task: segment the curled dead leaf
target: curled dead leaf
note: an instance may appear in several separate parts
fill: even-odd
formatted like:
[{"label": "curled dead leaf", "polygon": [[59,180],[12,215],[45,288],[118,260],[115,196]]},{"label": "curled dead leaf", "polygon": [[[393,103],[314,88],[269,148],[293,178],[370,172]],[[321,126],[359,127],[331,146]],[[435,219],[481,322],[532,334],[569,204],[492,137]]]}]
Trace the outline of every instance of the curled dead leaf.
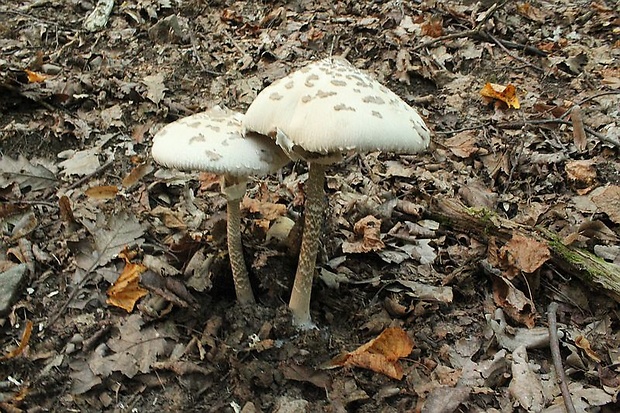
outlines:
[{"label": "curled dead leaf", "polygon": [[534,328],[536,313],[534,304],[530,299],[526,297],[524,293],[515,287],[513,283],[506,278],[501,276],[493,276],[493,297],[496,304],[503,309],[508,316],[514,320],[525,325],[529,328]]},{"label": "curled dead leaf", "polygon": [[84,192],[89,198],[98,199],[111,199],[115,197],[118,192],[118,188],[115,186],[97,186],[89,188]]},{"label": "curled dead leaf", "polygon": [[603,190],[592,196],[592,200],[600,210],[608,215],[609,219],[616,223],[620,223],[620,186],[614,185],[610,185]]},{"label": "curled dead leaf", "polygon": [[480,93],[484,97],[500,101],[505,103],[509,108],[520,109],[520,103],[518,98],[516,94],[516,87],[510,83],[506,86],[501,85],[492,83],[486,83]]},{"label": "curled dead leaf", "polygon": [[24,70],[28,78],[28,82],[31,83],[41,83],[47,80],[50,76],[43,74],[31,71],[27,69]]},{"label": "curled dead leaf", "polygon": [[373,216],[369,215],[357,222],[354,226],[354,231],[358,238],[362,238],[351,242],[343,242],[342,249],[344,253],[366,253],[372,251],[378,251],[384,249],[385,245],[381,239],[381,221]]},{"label": "curled dead leaf", "polygon": [[583,118],[580,106],[575,104],[571,111],[571,119],[573,126],[573,140],[575,145],[579,151],[585,151],[587,144],[586,134],[584,129]]},{"label": "curled dead leaf", "polygon": [[552,256],[546,243],[542,242],[515,234],[511,240],[500,249],[500,256],[503,260],[503,263],[508,267],[509,273],[515,273],[509,269],[512,267],[526,273],[532,273],[542,266]]},{"label": "curled dead leaf", "polygon": [[140,275],[148,268],[142,264],[135,264],[131,263],[125,251],[118,256],[125,259],[126,263],[125,268],[114,284],[107,291],[108,298],[107,303],[124,309],[128,312],[132,312],[136,302],[149,292],[139,286]]},{"label": "curled dead leaf", "polygon": [[602,360],[601,359],[591,347],[588,339],[581,335],[580,335],[575,338],[575,345],[583,350],[589,358],[599,364]]},{"label": "curled dead leaf", "polygon": [[265,202],[246,196],[244,196],[241,205],[242,210],[246,210],[252,213],[258,213],[264,218],[270,221],[275,220],[280,217],[286,215],[287,209],[286,205],[277,203],[269,202],[265,201]]},{"label": "curled dead leaf", "polygon": [[338,356],[329,362],[326,368],[354,366],[371,370],[397,380],[401,380],[404,374],[402,367],[398,360],[409,355],[413,348],[413,341],[405,331],[398,327],[391,327],[384,330],[379,336],[358,348],[355,351]]},{"label": "curled dead leaf", "polygon": [[20,342],[17,348],[9,352],[4,356],[0,357],[0,361],[4,361],[18,356],[24,351],[27,346],[29,342],[32,330],[33,324],[31,320],[27,320],[22,335]]}]

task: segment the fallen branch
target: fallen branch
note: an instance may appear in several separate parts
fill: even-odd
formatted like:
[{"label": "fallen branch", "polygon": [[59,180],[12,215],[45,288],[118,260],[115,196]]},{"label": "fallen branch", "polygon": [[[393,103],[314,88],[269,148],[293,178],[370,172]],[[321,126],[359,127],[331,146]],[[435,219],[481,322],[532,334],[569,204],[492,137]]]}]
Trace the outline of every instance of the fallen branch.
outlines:
[{"label": "fallen branch", "polygon": [[468,208],[457,199],[445,197],[435,197],[432,201],[428,212],[432,218],[454,229],[477,237],[484,240],[492,236],[506,242],[510,240],[515,235],[536,239],[537,241],[546,242],[552,254],[551,263],[571,275],[576,276],[585,283],[596,288],[601,288],[613,299],[620,302],[620,266],[610,263],[583,249],[570,245],[564,245],[558,235],[542,227],[533,227],[522,225],[501,217],[492,211],[481,209]]},{"label": "fallen branch", "polygon": [[420,44],[412,48],[411,53],[426,48],[447,40],[466,38],[488,42],[494,42],[509,55],[514,58],[539,71],[545,71],[540,67],[536,66],[510,53],[507,49],[521,50],[527,53],[538,56],[545,57],[549,54],[535,47],[496,38],[489,33],[483,30],[485,24],[494,14],[498,10],[502,8],[509,1],[505,0],[494,4],[487,11],[483,18],[473,29],[465,30],[459,32],[453,33],[435,38]]},{"label": "fallen branch", "polygon": [[[518,122],[507,123],[503,123],[497,124],[497,127],[507,129],[517,129],[521,128],[526,125],[553,124],[557,124],[568,125],[572,126],[572,122],[557,118],[553,119],[548,119],[526,120]],[[590,128],[584,126],[584,131],[593,136],[594,136],[601,141],[612,145],[620,147],[620,140],[612,136],[606,136],[593,130]]]},{"label": "fallen branch", "polygon": [[549,340],[550,350],[551,350],[554,367],[556,371],[557,379],[563,397],[564,403],[567,413],[576,413],[575,409],[566,380],[565,374],[560,352],[558,335],[557,331],[556,312],[558,307],[557,303],[553,302],[548,306]]},{"label": "fallen branch", "polygon": [[[484,123],[461,128],[455,130],[441,131],[436,131],[437,134],[448,135],[470,130],[476,130],[495,125],[497,128],[504,129],[520,129],[527,125],[559,124],[573,126],[572,122],[558,118],[554,118],[552,119],[543,119],[525,120],[514,122],[493,124],[493,122],[488,122]],[[584,131],[589,134],[595,137],[602,142],[618,147],[620,147],[620,139],[613,136],[607,136],[595,131],[588,127],[584,127]]]},{"label": "fallen branch", "polygon": [[484,36],[486,36],[490,39],[502,49],[507,55],[531,68],[532,68],[540,72],[546,71],[541,67],[535,65],[518,56],[511,53],[503,43],[497,38],[488,32],[485,31],[480,33]]},{"label": "fallen branch", "polygon": [[472,38],[479,35],[487,21],[492,17],[494,13],[505,5],[510,0],[503,0],[502,2],[494,3],[486,12],[484,16],[478,24],[472,29],[446,35],[438,37],[423,43],[411,49],[411,53],[412,52],[429,47],[442,41],[468,37]]}]

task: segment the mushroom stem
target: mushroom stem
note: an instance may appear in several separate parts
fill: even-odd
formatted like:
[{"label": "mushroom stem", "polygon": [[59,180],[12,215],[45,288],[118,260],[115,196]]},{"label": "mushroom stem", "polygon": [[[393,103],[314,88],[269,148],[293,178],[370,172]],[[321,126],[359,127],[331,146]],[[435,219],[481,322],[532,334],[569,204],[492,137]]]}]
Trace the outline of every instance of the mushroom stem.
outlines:
[{"label": "mushroom stem", "polygon": [[246,185],[245,181],[241,182],[234,182],[231,186],[229,183],[230,177],[224,176],[221,183],[222,191],[227,199],[227,238],[229,257],[235,290],[238,302],[243,305],[255,303],[255,300],[244,258],[241,231],[240,201],[245,191]]},{"label": "mushroom stem", "polygon": [[323,222],[324,204],[324,195],[325,165],[318,163],[309,163],[309,175],[305,185],[305,193],[306,197],[304,214],[305,218],[304,227],[298,265],[289,305],[293,318],[293,324],[301,328],[312,328],[313,326],[310,315],[310,301],[320,234]]}]

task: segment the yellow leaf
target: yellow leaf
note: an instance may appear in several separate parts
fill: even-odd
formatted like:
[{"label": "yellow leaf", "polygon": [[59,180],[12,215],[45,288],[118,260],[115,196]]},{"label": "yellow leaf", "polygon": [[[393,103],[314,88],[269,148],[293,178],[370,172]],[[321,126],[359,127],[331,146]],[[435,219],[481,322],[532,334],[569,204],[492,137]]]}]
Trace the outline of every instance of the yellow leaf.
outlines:
[{"label": "yellow leaf", "polygon": [[124,309],[128,312],[132,311],[137,301],[149,292],[145,289],[141,288],[139,285],[140,274],[147,270],[143,264],[134,264],[130,262],[126,254],[119,254],[126,260],[126,265],[122,273],[113,285],[107,291],[108,298],[107,303]]},{"label": "yellow leaf", "polygon": [[15,349],[11,351],[4,356],[0,357],[0,361],[4,361],[18,356],[22,353],[28,344],[31,335],[33,324],[29,319],[26,323],[19,346]]},{"label": "yellow leaf", "polygon": [[336,367],[355,366],[371,370],[397,380],[402,379],[404,372],[398,360],[409,355],[413,348],[413,341],[403,329],[396,327],[392,327],[386,329],[376,338],[361,346],[353,352],[338,356],[330,362],[331,367]]},{"label": "yellow leaf", "polygon": [[492,83],[486,83],[480,93],[484,97],[495,99],[504,102],[509,108],[511,107],[516,109],[520,109],[520,104],[517,96],[516,95],[516,89],[514,85],[510,84],[506,86],[496,84]]},{"label": "yellow leaf", "polygon": [[45,81],[48,77],[48,76],[25,69],[24,71],[26,74],[28,78],[28,82],[31,83],[40,83]]}]

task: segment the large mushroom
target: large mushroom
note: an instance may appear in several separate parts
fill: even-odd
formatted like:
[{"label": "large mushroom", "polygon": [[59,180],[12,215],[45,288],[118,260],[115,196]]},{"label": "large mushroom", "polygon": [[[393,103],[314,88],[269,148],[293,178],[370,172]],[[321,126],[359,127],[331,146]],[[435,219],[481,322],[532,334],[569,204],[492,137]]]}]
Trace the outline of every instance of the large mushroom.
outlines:
[{"label": "large mushroom", "polygon": [[221,191],[227,199],[227,238],[230,261],[237,299],[242,304],[254,303],[255,301],[244,259],[240,228],[240,200],[244,197],[248,177],[252,175],[266,175],[279,169],[290,161],[283,151],[268,137],[252,132],[244,134],[242,125],[243,115],[229,110],[217,107],[180,119],[165,126],[153,137],[152,155],[155,161],[167,167],[185,170],[198,170],[221,174]]},{"label": "large mushroom", "polygon": [[304,230],[297,271],[289,304],[293,317],[294,324],[302,328],[309,328],[313,326],[310,316],[309,305],[323,213],[325,166],[340,160],[342,152],[350,150],[361,152],[379,150],[403,153],[414,153],[426,149],[430,142],[430,131],[418,113],[394,93],[365,73],[357,69],[343,58],[331,57],[310,64],[275,82],[261,91],[246,113],[244,123],[246,130],[253,131],[272,137],[292,159],[299,158],[306,160],[309,165],[309,175],[305,185],[306,196]]}]

